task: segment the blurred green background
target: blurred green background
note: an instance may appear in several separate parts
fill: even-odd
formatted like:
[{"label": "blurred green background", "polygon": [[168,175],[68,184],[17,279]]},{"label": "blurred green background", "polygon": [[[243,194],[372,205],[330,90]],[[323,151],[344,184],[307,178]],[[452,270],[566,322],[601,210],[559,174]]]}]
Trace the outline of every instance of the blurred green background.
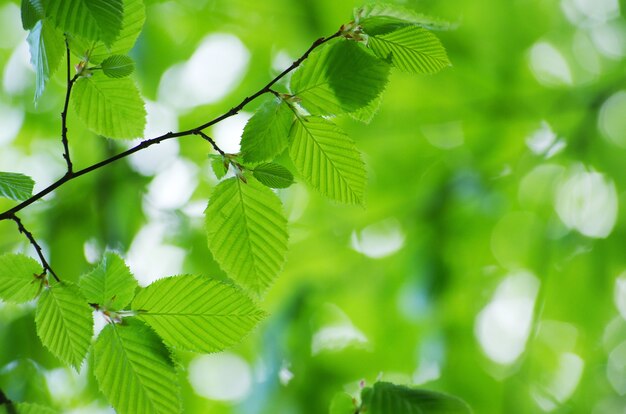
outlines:
[{"label": "blurred green background", "polygon": [[[378,115],[366,126],[348,118],[339,120],[363,152],[370,175],[366,208],[331,204],[300,184],[280,192],[290,223],[290,250],[286,267],[262,305],[271,315],[243,343],[226,353],[211,355],[180,354],[185,413],[324,414],[333,395],[341,390],[356,394],[363,379],[369,385],[378,379],[443,391],[464,398],[477,413],[626,413],[626,217],[621,206],[626,204],[626,23],[621,14],[626,4],[617,0],[398,1],[409,8],[454,22],[455,29],[439,33],[454,66],[437,75],[417,77],[394,71]],[[198,125],[229,109],[285,68],[317,38],[334,33],[361,2],[349,0],[184,0],[147,2],[147,23],[132,56],[137,60],[136,80],[148,102],[149,121],[145,137]],[[167,142],[70,183],[21,213],[23,221],[42,243],[58,275],[72,281],[90,269],[106,247],[120,251],[143,286],[158,277],[189,272],[224,278],[206,247],[202,213],[216,180],[210,169],[207,144],[187,137]],[[40,190],[65,173],[59,136],[64,83],[60,72],[36,107],[33,103],[34,80],[16,1],[0,3],[0,170],[31,174]],[[47,403],[69,413],[110,413],[87,368],[77,374],[61,366],[41,345],[34,332],[33,307],[0,305],[0,386],[11,398]],[[88,132],[71,113],[69,137],[74,161],[79,169],[122,150],[133,143],[107,141]],[[215,126],[210,132],[227,151],[236,151],[243,124],[262,100],[257,100],[244,113]],[[0,222],[0,251],[34,253],[11,221]],[[14,204],[3,199],[1,211]]]}]

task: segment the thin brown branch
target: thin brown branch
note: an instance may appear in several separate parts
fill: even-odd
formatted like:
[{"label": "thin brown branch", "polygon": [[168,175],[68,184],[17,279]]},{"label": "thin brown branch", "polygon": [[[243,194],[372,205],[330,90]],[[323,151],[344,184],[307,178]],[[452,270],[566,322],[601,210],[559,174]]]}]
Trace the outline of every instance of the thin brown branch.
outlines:
[{"label": "thin brown branch", "polygon": [[[155,138],[145,140],[134,147],[76,172],[73,171],[68,148],[64,154],[68,167],[68,173],[38,193],[10,209],[0,214],[0,221],[14,218],[17,213],[73,179],[77,178],[151,146],[170,139],[193,135],[198,135],[206,139],[200,132],[211,126],[237,114],[249,103],[265,93],[272,93],[272,87],[289,73],[301,65],[308,57],[312,51],[333,39],[340,37],[342,33],[341,29],[328,37],[319,38],[307,49],[303,55],[263,87],[253,94],[245,98],[237,105],[225,113],[203,124],[188,130],[177,132],[170,132]],[[64,147],[68,147],[67,138],[66,118],[71,89],[77,78],[77,75],[68,80],[68,85],[62,120],[63,133],[62,138]],[[214,148],[223,155],[223,151],[210,141]],[[69,53],[68,55],[68,69],[69,67]]]},{"label": "thin brown branch", "polygon": [[20,233],[24,234],[31,244],[35,249],[38,255],[43,268],[44,273],[50,273],[54,278],[57,282],[61,282],[59,278],[46,260],[41,247],[36,240],[31,232],[26,229],[21,220],[21,219],[14,214],[11,214],[9,218],[14,221],[17,225]]},{"label": "thin brown branch", "polygon": [[225,152],[220,148],[217,145],[213,139],[202,131],[195,131],[195,134],[200,136],[211,144],[214,149],[223,156],[226,156]]},{"label": "thin brown branch", "polygon": [[71,55],[68,41],[66,36],[65,40],[67,60],[66,70],[67,82],[67,87],[63,110],[61,114],[62,131],[61,136],[64,151],[63,156],[66,162],[67,168],[67,174],[71,176],[73,173],[73,166],[70,155],[68,138],[67,135],[68,131],[67,126],[67,114],[72,88],[78,77],[78,73],[71,77]]}]

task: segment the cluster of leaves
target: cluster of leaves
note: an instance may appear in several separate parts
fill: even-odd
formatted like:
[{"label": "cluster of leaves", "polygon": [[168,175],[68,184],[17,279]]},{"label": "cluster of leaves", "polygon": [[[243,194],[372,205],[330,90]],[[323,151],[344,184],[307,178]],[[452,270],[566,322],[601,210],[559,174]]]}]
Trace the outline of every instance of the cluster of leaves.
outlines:
[{"label": "cluster of leaves", "polygon": [[[367,123],[376,112],[392,66],[411,73],[434,73],[450,65],[442,44],[428,29],[439,24],[434,20],[395,8],[375,5],[358,10],[354,20],[329,37],[320,39],[307,53],[256,95],[273,94],[249,120],[242,135],[240,154],[226,154],[201,130],[210,124],[169,137],[195,134],[206,138],[219,153],[210,155],[215,175],[221,180],[212,193],[206,212],[206,228],[209,248],[224,271],[236,282],[231,284],[193,275],[172,276],[141,289],[121,257],[109,251],[95,269],[81,277],[77,285],[48,277],[48,265],[19,254],[0,255],[0,299],[13,303],[25,303],[37,299],[36,330],[43,344],[64,363],[79,369],[90,351],[94,373],[103,394],[119,413],[174,413],[182,410],[172,350],[210,353],[222,350],[241,340],[265,315],[253,299],[261,298],[281,270],[286,258],[288,233],[280,199],[272,189],[289,187],[295,181],[291,169],[306,183],[333,201],[355,204],[363,203],[366,180],[365,165],[353,141],[331,118],[346,114]],[[22,0],[22,17],[37,78],[35,99],[40,97],[47,83],[67,53],[68,83],[66,106],[70,99],[77,114],[93,132],[108,138],[134,138],[142,135],[145,122],[144,102],[130,76],[134,62],[126,54],[133,46],[146,18],[142,0]],[[399,412],[385,402],[391,400],[410,405],[423,399],[377,383],[372,392],[363,394],[363,406],[371,412]],[[33,180],[17,173],[0,173],[0,195],[18,201],[33,200]],[[93,310],[101,313],[108,323],[93,342]],[[270,88],[288,72],[297,68],[282,93]],[[70,52],[79,57],[74,76],[70,77]],[[73,176],[67,148],[68,176]]]}]

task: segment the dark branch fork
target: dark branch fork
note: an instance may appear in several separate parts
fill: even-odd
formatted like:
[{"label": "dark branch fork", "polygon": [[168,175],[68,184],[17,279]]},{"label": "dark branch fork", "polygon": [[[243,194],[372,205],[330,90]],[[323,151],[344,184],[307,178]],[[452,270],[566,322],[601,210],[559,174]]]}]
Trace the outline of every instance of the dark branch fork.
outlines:
[{"label": "dark branch fork", "polygon": [[0,214],[0,221],[7,220],[15,221],[20,232],[26,236],[37,252],[45,272],[49,272],[58,282],[59,279],[46,260],[39,245],[31,233],[25,228],[16,214],[20,211],[72,180],[86,174],[101,168],[116,161],[127,157],[141,150],[170,139],[193,135],[197,135],[209,142],[216,151],[224,156],[225,154],[217,145],[203,130],[239,113],[245,106],[257,98],[267,93],[277,94],[272,87],[283,78],[302,64],[315,49],[333,39],[340,37],[344,32],[344,27],[330,36],[317,39],[304,53],[304,54],[262,88],[253,94],[245,98],[237,105],[225,113],[203,124],[191,129],[177,132],[169,132],[160,136],[142,141],[134,147],[75,172],[70,156],[67,134],[67,114],[72,87],[79,77],[79,73],[71,77],[70,49],[66,39],[67,65],[67,88],[63,110],[61,114],[62,126],[61,138],[63,146],[63,155],[68,169],[65,175],[44,189],[17,205]]}]

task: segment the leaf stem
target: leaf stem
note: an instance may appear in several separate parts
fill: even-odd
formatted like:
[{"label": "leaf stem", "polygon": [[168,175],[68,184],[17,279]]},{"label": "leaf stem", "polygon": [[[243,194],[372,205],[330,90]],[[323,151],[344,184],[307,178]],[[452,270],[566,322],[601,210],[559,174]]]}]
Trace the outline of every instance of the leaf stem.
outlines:
[{"label": "leaf stem", "polygon": [[[68,54],[68,84],[64,108],[62,114],[62,139],[64,147],[64,157],[67,163],[68,171],[65,175],[38,193],[10,209],[0,213],[0,221],[14,218],[16,213],[27,207],[68,182],[81,176],[101,168],[118,160],[131,155],[139,151],[166,140],[192,135],[198,135],[206,140],[209,136],[203,136],[202,130],[207,128],[237,114],[249,103],[265,93],[272,93],[272,87],[289,73],[299,67],[308,57],[312,51],[333,39],[340,37],[342,33],[341,29],[329,36],[317,39],[304,53],[304,54],[263,87],[253,94],[245,98],[237,105],[225,113],[205,123],[194,128],[178,132],[169,132],[160,136],[142,141],[138,145],[118,154],[78,171],[74,171],[69,154],[69,147],[67,137],[67,110],[72,87],[78,78],[78,74],[70,79],[69,45],[66,38],[66,47]],[[213,142],[213,146],[219,153],[224,154]],[[209,142],[213,141],[209,137]]]},{"label": "leaf stem", "polygon": [[43,254],[41,246],[37,242],[32,233],[26,229],[22,222],[20,218],[14,214],[9,215],[9,219],[13,220],[17,225],[18,229],[20,233],[24,234],[31,244],[35,249],[39,257],[41,263],[43,267],[43,274],[50,273],[58,283],[60,280],[45,258]]}]

